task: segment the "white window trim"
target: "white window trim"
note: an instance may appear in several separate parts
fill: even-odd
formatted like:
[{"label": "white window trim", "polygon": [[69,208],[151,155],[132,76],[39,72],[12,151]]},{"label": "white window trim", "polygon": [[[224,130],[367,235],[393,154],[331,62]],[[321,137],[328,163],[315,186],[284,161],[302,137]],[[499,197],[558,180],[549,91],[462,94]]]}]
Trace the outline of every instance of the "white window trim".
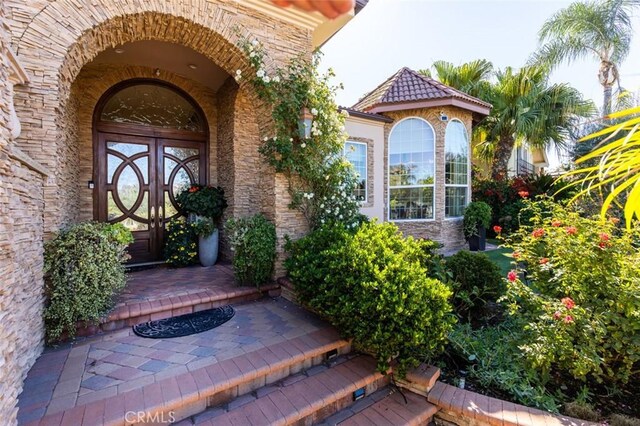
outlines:
[{"label": "white window trim", "polygon": [[[436,207],[435,203],[437,176],[436,145],[436,133],[434,127],[428,121],[421,117],[415,116],[410,116],[404,118],[393,125],[389,133],[387,144],[387,198],[386,202],[387,212],[387,221],[392,222],[430,222],[435,221]],[[428,125],[432,131],[433,137],[432,148],[434,165],[433,176],[433,183],[426,185],[392,186],[390,183],[390,156],[391,138],[396,127],[404,121],[409,120],[410,119],[419,119]],[[391,219],[391,208],[390,204],[391,200],[391,189],[416,188],[428,188],[432,188],[432,217],[428,218],[414,219]]]},{"label": "white window trim", "polygon": [[365,142],[348,140],[344,142],[343,150],[343,154],[346,158],[346,147],[347,143],[355,144],[364,146],[365,158],[364,167],[365,165],[365,177],[364,175],[365,183],[365,188],[364,200],[358,201],[362,204],[367,204],[369,195],[368,190],[369,179],[368,172],[369,172],[368,167],[368,144]]},{"label": "white window trim", "polygon": [[466,203],[465,208],[471,201],[471,183],[471,144],[469,135],[466,127],[461,119],[457,118],[452,118],[447,125],[445,129],[444,153],[445,159],[445,171],[446,169],[446,156],[447,152],[446,137],[446,133],[449,126],[454,120],[462,124],[466,134],[467,138],[468,151],[467,158],[467,183],[463,185],[461,184],[446,184],[446,175],[445,178],[445,196],[444,200],[445,206],[445,220],[459,220],[464,218],[464,215],[460,216],[446,216],[446,188],[451,187],[463,187],[467,189],[466,194]]}]

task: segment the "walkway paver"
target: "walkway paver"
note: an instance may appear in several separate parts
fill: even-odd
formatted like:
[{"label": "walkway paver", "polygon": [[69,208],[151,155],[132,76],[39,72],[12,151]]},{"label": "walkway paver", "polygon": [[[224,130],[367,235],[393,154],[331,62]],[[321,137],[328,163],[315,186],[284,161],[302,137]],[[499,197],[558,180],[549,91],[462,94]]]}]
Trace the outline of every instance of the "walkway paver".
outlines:
[{"label": "walkway paver", "polygon": [[[147,339],[136,336],[129,328],[102,335],[91,337],[77,343],[45,351],[28,374],[23,391],[19,398],[19,423],[23,424],[57,412],[147,386],[165,379],[183,374],[298,337],[304,336],[327,326],[315,316],[282,299],[272,300],[268,299],[235,306],[236,314],[230,321],[212,330],[193,335],[169,339]],[[66,411],[65,416],[72,416],[72,412]],[[181,387],[189,384],[178,382]]]}]

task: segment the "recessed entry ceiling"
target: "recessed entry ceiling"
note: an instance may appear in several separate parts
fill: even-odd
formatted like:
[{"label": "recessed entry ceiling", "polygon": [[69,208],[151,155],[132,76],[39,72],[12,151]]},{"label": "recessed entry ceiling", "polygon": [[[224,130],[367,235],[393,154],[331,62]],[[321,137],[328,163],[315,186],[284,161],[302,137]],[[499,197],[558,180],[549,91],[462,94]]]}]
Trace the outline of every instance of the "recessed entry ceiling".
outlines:
[{"label": "recessed entry ceiling", "polygon": [[177,44],[158,41],[145,40],[128,43],[101,52],[90,64],[98,64],[137,65],[168,71],[196,81],[212,89],[216,92],[229,76],[225,71],[203,55],[187,47]]}]

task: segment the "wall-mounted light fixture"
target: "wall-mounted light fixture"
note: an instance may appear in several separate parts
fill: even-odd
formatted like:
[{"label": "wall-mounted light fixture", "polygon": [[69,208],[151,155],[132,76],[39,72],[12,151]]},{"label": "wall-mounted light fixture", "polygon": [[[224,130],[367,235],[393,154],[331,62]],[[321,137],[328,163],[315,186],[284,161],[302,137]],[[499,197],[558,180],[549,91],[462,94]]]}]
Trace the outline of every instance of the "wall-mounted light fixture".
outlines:
[{"label": "wall-mounted light fixture", "polygon": [[87,188],[90,189],[94,189],[95,187],[94,181],[92,180],[91,180],[87,182]]},{"label": "wall-mounted light fixture", "polygon": [[301,110],[299,121],[299,131],[300,137],[306,139],[310,138],[311,134],[311,129],[313,118],[313,116],[309,110],[306,107]]},{"label": "wall-mounted light fixture", "polygon": [[444,122],[448,121],[448,116],[442,111],[440,111],[440,120]]},{"label": "wall-mounted light fixture", "polygon": [[156,76],[160,76],[160,69],[158,68],[157,67],[154,71],[154,75]]}]

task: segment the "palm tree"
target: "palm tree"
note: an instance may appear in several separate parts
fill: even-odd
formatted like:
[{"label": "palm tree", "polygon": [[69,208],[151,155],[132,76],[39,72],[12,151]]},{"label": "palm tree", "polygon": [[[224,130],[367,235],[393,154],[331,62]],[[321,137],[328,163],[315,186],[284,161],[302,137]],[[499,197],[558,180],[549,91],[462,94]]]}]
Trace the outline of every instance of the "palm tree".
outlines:
[{"label": "palm tree", "polygon": [[598,78],[603,88],[604,97],[602,111],[603,117],[611,112],[612,87],[617,83],[619,87],[619,66],[629,53],[632,34],[631,9],[639,4],[639,0],[598,0],[600,1],[576,2],[552,16],[542,27],[539,33],[539,40],[542,45],[532,59],[532,63],[543,64],[553,67],[565,62],[571,62],[578,59],[593,58],[600,62]]},{"label": "palm tree", "polygon": [[[455,88],[475,97],[481,98],[485,98],[491,86],[490,79],[493,74],[493,64],[489,61],[485,59],[479,59],[462,64],[458,66],[446,61],[437,61],[433,63],[432,67],[438,80],[445,84]],[[419,73],[428,77],[432,78],[432,73],[430,69],[419,70]]]},{"label": "palm tree", "polygon": [[[436,76],[441,82],[480,98],[494,105],[491,113],[475,127],[473,136],[476,143],[476,150],[482,157],[492,160],[492,178],[497,179],[506,176],[509,159],[514,147],[526,141],[531,147],[544,149],[550,144],[563,148],[570,139],[570,132],[579,117],[590,116],[594,110],[592,103],[584,101],[577,90],[565,84],[548,85],[549,68],[541,65],[530,65],[516,70],[510,66],[503,71],[494,71],[490,62],[485,60],[476,60],[456,67],[449,62],[439,61],[433,64]],[[428,76],[428,71],[420,71]]]}]

